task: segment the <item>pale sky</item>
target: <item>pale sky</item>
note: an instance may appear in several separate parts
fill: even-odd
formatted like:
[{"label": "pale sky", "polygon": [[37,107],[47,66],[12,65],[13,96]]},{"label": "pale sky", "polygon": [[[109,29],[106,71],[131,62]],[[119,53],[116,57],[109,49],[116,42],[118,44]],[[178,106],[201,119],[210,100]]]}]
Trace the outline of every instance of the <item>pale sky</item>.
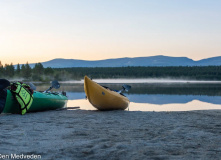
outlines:
[{"label": "pale sky", "polygon": [[187,57],[196,60],[202,59],[210,57],[221,56],[221,0],[0,0],[0,60],[3,64],[12,62],[14,64],[27,62],[32,63],[42,62],[57,58],[92,60],[127,57],[139,57],[159,55],[178,57]]}]

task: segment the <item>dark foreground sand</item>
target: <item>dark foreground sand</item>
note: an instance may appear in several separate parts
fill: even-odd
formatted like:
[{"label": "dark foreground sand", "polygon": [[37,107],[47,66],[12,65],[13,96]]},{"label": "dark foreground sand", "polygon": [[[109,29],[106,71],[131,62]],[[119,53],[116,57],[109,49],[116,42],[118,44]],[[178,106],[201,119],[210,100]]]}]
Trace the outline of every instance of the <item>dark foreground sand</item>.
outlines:
[{"label": "dark foreground sand", "polygon": [[15,115],[0,115],[0,124],[1,128],[0,135],[0,156],[13,154],[22,155],[40,155],[42,159],[107,159],[113,159],[132,160],[139,159],[143,160],[148,159],[215,159],[217,160],[221,158],[221,111],[202,111],[180,112],[143,112],[121,111],[110,111],[106,112],[79,110],[62,110],[58,111],[52,111],[26,114],[25,116]]}]

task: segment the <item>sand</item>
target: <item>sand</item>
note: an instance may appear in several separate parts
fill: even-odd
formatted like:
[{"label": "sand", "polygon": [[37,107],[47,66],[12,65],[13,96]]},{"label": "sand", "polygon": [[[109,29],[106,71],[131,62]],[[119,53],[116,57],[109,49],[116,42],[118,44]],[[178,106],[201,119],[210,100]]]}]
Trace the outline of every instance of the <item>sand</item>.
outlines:
[{"label": "sand", "polygon": [[23,116],[19,115],[0,115],[0,124],[1,128],[0,137],[0,158],[8,158],[13,154],[23,156],[27,155],[40,155],[34,158],[49,159],[90,159],[98,160],[107,159],[134,160],[138,159],[142,160],[147,159],[189,159],[221,159],[221,110],[203,111],[175,112],[150,112],[128,111],[108,111],[106,112],[75,109],[76,110],[69,110],[51,111],[34,113],[30,113]]}]

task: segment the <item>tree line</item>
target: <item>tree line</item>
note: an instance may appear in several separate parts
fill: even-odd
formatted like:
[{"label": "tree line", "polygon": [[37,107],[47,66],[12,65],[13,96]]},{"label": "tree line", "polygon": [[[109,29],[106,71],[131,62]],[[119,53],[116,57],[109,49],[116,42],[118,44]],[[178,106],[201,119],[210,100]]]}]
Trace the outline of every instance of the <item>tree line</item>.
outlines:
[{"label": "tree line", "polygon": [[32,69],[28,63],[20,65],[21,64],[17,64],[16,67],[11,63],[12,64],[6,64],[3,66],[0,60],[0,76],[1,78],[14,79],[32,80],[35,81],[49,81],[54,79],[54,71],[52,68],[48,67],[49,68],[44,68],[42,64],[40,63],[36,63],[34,67]]},{"label": "tree line", "polygon": [[92,78],[170,78],[183,79],[204,80],[221,80],[221,66],[183,66],[161,67],[132,67],[128,66],[130,67],[101,67],[89,68],[85,67],[69,68],[63,68],[53,69],[60,73],[67,74],[73,79],[81,79],[86,75],[90,76]]},{"label": "tree line", "polygon": [[87,67],[65,68],[53,68],[49,67],[45,68],[41,63],[36,63],[32,69],[28,63],[20,65],[17,63],[16,67],[12,64],[6,64],[3,66],[0,61],[0,77],[2,78],[17,79],[21,78],[25,80],[40,81],[48,81],[56,79],[57,80],[76,80],[83,79],[84,76],[87,75],[92,78],[171,78],[184,79],[207,80],[221,80],[221,66],[190,66],[156,67],[97,67],[93,68]]}]

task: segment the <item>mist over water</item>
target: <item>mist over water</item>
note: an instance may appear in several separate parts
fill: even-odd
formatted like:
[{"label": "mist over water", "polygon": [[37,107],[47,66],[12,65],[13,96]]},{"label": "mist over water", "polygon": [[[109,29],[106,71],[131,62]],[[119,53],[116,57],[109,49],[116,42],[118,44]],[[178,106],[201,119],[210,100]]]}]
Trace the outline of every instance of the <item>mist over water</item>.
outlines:
[{"label": "mist over water", "polygon": [[[175,111],[198,110],[217,109],[221,109],[221,82],[216,83],[215,81],[193,81],[189,82],[177,80],[174,83],[174,80],[166,81],[168,83],[163,83],[163,81],[151,83],[144,83],[148,79],[139,79],[136,83],[132,83],[133,80],[129,79],[125,80],[120,78],[120,81],[110,79],[112,80],[105,79],[105,80],[100,79],[95,80],[95,81],[112,89],[117,90],[121,89],[123,84],[129,84],[133,87],[128,93],[124,93],[128,98],[131,102],[129,108],[130,111],[138,111],[136,110],[145,111]],[[70,107],[79,106],[83,109],[96,110],[85,98],[84,87],[82,81],[79,81],[82,83],[61,83],[61,88],[58,90],[53,89],[52,91],[66,91],[69,100],[68,105]],[[46,90],[50,86],[49,82],[48,84],[37,84],[37,90]],[[151,82],[149,78],[147,82]]]},{"label": "mist over water", "polygon": [[[158,79],[146,78],[142,79],[142,78],[137,79],[133,79],[127,78],[129,79],[94,79],[92,80],[98,83],[117,83],[115,84],[128,83],[130,84],[135,83],[197,83],[195,84],[203,83],[210,84],[210,83],[214,84],[215,82],[215,84],[220,83],[221,85],[221,81],[214,81],[198,80],[193,80],[177,79],[164,79],[166,78],[161,79],[157,78]],[[84,83],[84,80],[76,81],[78,80],[75,80],[71,81],[64,81],[60,83],[67,83],[65,84],[72,83]]]}]

